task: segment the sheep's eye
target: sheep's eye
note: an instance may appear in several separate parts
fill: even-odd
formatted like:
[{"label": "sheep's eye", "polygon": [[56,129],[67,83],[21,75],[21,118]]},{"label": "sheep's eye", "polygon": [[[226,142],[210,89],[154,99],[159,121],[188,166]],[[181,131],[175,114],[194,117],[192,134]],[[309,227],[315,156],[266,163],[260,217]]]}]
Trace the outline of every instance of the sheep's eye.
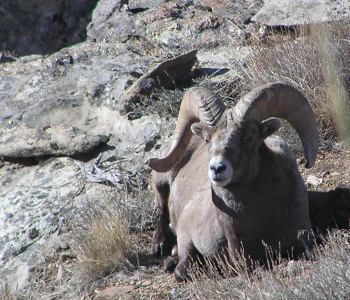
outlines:
[{"label": "sheep's eye", "polygon": [[207,138],[204,139],[207,144],[211,141]]}]

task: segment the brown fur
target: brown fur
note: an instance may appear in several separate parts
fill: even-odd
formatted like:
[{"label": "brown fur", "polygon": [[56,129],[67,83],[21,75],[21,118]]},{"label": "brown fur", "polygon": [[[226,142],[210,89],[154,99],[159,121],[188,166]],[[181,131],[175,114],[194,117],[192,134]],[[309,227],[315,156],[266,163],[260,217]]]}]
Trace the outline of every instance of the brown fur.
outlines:
[{"label": "brown fur", "polygon": [[[174,273],[178,281],[187,278],[187,272],[193,253],[198,251],[201,255],[207,258],[212,258],[228,247],[231,258],[234,262],[235,252],[243,245],[245,255],[253,259],[265,259],[265,251],[264,242],[275,250],[280,249],[284,254],[292,248],[300,249],[302,244],[297,237],[299,231],[310,231],[310,224],[308,211],[307,192],[294,159],[286,144],[277,137],[270,137],[259,146],[256,153],[252,153],[257,159],[250,157],[245,161],[244,157],[247,152],[243,152],[239,160],[246,163],[241,166],[243,173],[253,168],[257,174],[243,183],[237,182],[224,187],[212,186],[207,174],[207,170],[210,157],[208,149],[211,145],[194,136],[184,157],[173,170],[164,174],[153,172],[153,179],[156,196],[159,207],[168,207],[169,215],[169,221],[176,235],[179,261]],[[156,231],[163,231],[169,224],[160,224]],[[164,242],[172,238],[164,234]],[[163,192],[168,189],[170,193]]]}]

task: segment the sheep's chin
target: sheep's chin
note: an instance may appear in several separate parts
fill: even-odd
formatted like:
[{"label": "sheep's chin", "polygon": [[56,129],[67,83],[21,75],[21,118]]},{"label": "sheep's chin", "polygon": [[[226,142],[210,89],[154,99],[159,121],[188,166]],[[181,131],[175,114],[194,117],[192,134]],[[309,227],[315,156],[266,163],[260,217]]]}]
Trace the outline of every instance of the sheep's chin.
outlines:
[{"label": "sheep's chin", "polygon": [[231,182],[231,178],[227,178],[223,180],[212,180],[211,178],[211,183],[215,186],[221,187],[225,187],[227,185]]}]

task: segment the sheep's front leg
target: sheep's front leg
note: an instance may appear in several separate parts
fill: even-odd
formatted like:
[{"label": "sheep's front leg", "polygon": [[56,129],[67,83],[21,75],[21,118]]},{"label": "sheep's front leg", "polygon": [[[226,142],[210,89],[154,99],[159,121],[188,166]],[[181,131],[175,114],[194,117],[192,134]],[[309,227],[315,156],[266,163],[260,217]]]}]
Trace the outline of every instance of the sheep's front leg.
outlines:
[{"label": "sheep's front leg", "polygon": [[227,241],[228,250],[231,261],[234,265],[238,258],[238,252],[240,247],[240,243],[234,229],[235,228],[235,224],[236,212],[219,197],[218,197],[212,188],[212,200],[217,209],[216,211],[218,222],[224,233],[224,235]]},{"label": "sheep's front leg", "polygon": [[223,229],[227,242],[228,246],[228,250],[230,259],[230,264],[231,262],[234,266],[238,259],[238,253],[240,246],[239,240],[236,235],[234,231],[233,222],[230,220],[225,220],[224,225],[221,225]]},{"label": "sheep's front leg", "polygon": [[170,224],[169,209],[168,205],[170,189],[169,183],[167,181],[166,177],[156,174],[153,179],[153,189],[155,193],[156,211],[156,222],[155,231],[153,237],[153,255],[157,257],[170,255],[172,249],[176,243],[176,237],[172,231],[171,232]]},{"label": "sheep's front leg", "polygon": [[168,211],[162,207],[158,207],[157,210],[156,222],[156,226],[155,231],[153,237],[153,255],[157,257],[163,257],[171,254],[171,250],[176,243],[176,237],[173,233],[170,228],[170,223]]},{"label": "sheep's front leg", "polygon": [[179,261],[174,271],[175,279],[180,282],[183,281],[190,280],[190,275],[189,277],[188,271],[193,262],[196,260],[198,252],[193,245],[191,240],[189,236],[185,235],[186,236],[180,236],[180,239],[178,236],[177,247]]}]

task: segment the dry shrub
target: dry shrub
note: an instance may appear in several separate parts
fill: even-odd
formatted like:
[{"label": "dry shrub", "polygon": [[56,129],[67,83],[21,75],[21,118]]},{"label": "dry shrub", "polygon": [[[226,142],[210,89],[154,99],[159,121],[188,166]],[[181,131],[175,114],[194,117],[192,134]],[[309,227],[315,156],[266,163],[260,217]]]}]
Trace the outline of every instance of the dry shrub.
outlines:
[{"label": "dry shrub", "polygon": [[184,90],[180,89],[171,90],[169,89],[159,88],[154,91],[151,96],[143,98],[140,102],[133,104],[132,111],[129,116],[136,118],[141,117],[145,115],[156,115],[160,117],[173,118],[177,117],[181,102],[182,98],[183,98]]},{"label": "dry shrub", "polygon": [[3,287],[0,282],[0,300],[14,300],[19,299],[19,296],[18,298],[6,283]]},{"label": "dry shrub", "polygon": [[117,202],[102,198],[90,212],[86,214],[84,228],[82,232],[83,236],[77,241],[78,247],[78,258],[82,269],[85,274],[92,278],[97,278],[119,269],[128,264],[127,257],[131,250],[131,237],[129,232],[127,218],[124,216]]},{"label": "dry shrub", "polygon": [[189,286],[189,292],[195,297],[199,299],[308,299],[350,299],[350,273],[349,269],[350,261],[350,235],[349,231],[338,231],[331,232],[325,241],[324,245],[316,247],[312,254],[312,259],[308,261],[301,260],[297,261],[282,262],[278,262],[268,271],[260,267],[255,268],[253,272],[240,272],[239,276],[233,277],[224,272],[224,277],[220,276],[211,267],[209,275],[200,278],[196,278]]},{"label": "dry shrub", "polygon": [[350,66],[350,23],[330,23],[309,26],[301,30],[297,38],[292,38],[280,41],[275,35],[268,37],[268,42],[253,45],[252,55],[246,65],[238,65],[241,74],[245,92],[258,85],[273,82],[281,82],[288,83],[302,91],[309,100],[314,110],[321,133],[325,137],[332,135],[337,131],[339,133],[344,131],[339,124],[349,124],[350,104],[348,91],[350,84],[349,70]]}]

